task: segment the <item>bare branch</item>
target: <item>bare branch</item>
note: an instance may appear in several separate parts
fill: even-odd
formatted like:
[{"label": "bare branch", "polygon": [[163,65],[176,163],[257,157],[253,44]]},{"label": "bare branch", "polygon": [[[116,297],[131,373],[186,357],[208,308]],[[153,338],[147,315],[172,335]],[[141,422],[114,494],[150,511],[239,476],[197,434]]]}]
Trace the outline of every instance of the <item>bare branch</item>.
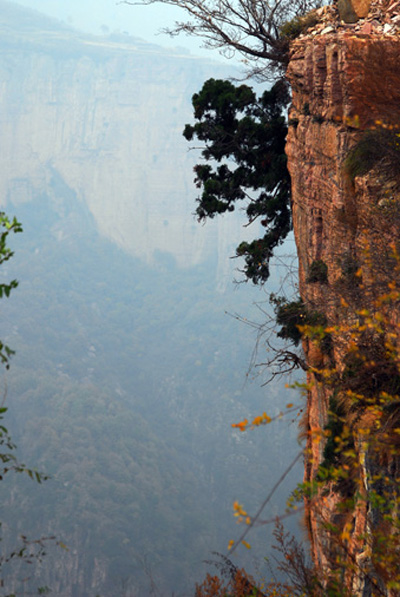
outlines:
[{"label": "bare branch", "polygon": [[291,463],[286,469],[268,494],[249,524],[241,535],[232,546],[230,550],[230,554],[232,554],[245,538],[250,531],[253,527],[258,521],[262,512],[286,477],[294,467],[303,455],[303,451],[300,451]]},{"label": "bare branch", "polygon": [[283,24],[294,17],[303,15],[322,5],[322,0],[266,0],[262,2],[254,0],[121,0],[118,4],[145,5],[160,3],[182,8],[189,17],[189,21],[175,22],[174,28],[167,28],[162,31],[172,36],[182,33],[202,38],[206,48],[218,49],[224,56],[231,58],[237,53],[249,62],[248,76],[253,76],[265,80],[273,77],[273,72],[287,65],[287,42],[280,33]]}]

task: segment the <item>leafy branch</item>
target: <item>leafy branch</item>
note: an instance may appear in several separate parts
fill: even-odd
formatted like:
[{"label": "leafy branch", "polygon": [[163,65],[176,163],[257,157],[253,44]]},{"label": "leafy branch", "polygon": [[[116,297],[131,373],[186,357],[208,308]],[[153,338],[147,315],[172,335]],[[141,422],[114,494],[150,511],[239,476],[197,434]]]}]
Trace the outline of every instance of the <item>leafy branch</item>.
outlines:
[{"label": "leafy branch", "polygon": [[236,249],[236,256],[243,257],[245,262],[244,275],[255,284],[266,282],[269,276],[269,263],[274,251],[285,239],[291,228],[290,197],[290,179],[286,164],[285,145],[287,127],[284,110],[290,100],[287,85],[281,80],[258,98],[252,89],[246,85],[235,86],[229,81],[209,79],[192,99],[196,123],[185,127],[183,135],[189,142],[195,138],[205,143],[201,153],[206,162],[195,165],[195,183],[202,193],[197,199],[196,215],[200,221],[228,212],[233,212],[239,202],[243,202],[249,224],[258,219],[266,231],[263,237],[250,242],[242,241]]}]

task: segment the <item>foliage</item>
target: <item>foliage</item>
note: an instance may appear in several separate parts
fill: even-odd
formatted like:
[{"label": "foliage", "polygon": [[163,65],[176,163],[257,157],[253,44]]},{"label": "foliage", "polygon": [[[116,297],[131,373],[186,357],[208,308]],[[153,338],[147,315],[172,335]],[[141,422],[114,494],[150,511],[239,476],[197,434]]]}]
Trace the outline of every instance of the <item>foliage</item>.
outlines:
[{"label": "foliage", "polygon": [[289,533],[285,529],[281,521],[276,519],[273,535],[275,540],[273,548],[277,554],[274,558],[276,565],[276,570],[283,574],[287,581],[267,580],[258,583],[243,569],[238,569],[229,558],[221,554],[216,554],[220,560],[208,562],[218,568],[219,576],[208,574],[201,585],[196,585],[195,597],[243,597],[247,596],[258,597],[327,597],[313,565],[300,543]]},{"label": "foliage", "polygon": [[316,571],[304,549],[295,538],[285,531],[284,526],[278,518],[275,524],[274,534],[275,542],[274,548],[280,555],[278,562],[277,569],[284,573],[289,582],[285,586],[288,595],[299,596],[316,596],[321,594],[321,585],[318,579]]},{"label": "foliage", "polygon": [[326,316],[305,304],[301,298],[289,301],[284,297],[271,294],[270,301],[274,308],[277,324],[281,326],[276,335],[280,338],[290,340],[295,346],[299,345],[304,333],[312,335],[314,340],[320,338],[323,344],[327,344],[327,336],[324,332],[326,324]]},{"label": "foliage", "polygon": [[328,280],[328,268],[325,262],[319,259],[320,260],[315,260],[311,263],[308,274],[306,280],[307,283],[326,283]]},{"label": "foliage", "polygon": [[304,325],[306,321],[306,308],[301,298],[288,302],[285,298],[272,295],[270,299],[274,306],[277,324],[281,327],[277,334],[279,338],[291,340],[295,346],[299,345],[302,337],[300,326]]},{"label": "foliage", "polygon": [[287,128],[283,111],[289,99],[286,84],[279,82],[257,99],[253,90],[245,85],[235,86],[228,81],[210,79],[204,85],[201,91],[193,96],[194,115],[197,121],[195,125],[185,125],[184,136],[189,142],[195,138],[206,143],[201,155],[208,163],[195,165],[196,184],[202,191],[196,212],[200,221],[235,209],[237,202],[246,201],[246,212],[249,223],[259,218],[267,230],[264,237],[250,242],[242,242],[237,249],[237,255],[245,258],[244,274],[256,284],[265,281],[269,276],[269,262],[274,250],[286,237],[291,227],[290,204],[290,180],[286,164],[285,143]]},{"label": "foliage", "polygon": [[[395,596],[400,588],[400,497],[399,474],[400,452],[400,328],[397,317],[400,300],[400,256],[393,242],[390,260],[390,275],[385,279],[389,268],[377,269],[383,257],[379,247],[367,248],[357,258],[357,278],[362,287],[364,309],[359,302],[350,305],[342,296],[340,322],[332,326],[322,322],[297,326],[301,336],[309,342],[321,345],[324,335],[342,352],[339,366],[331,356],[318,368],[309,363],[309,380],[304,389],[320,388],[331,397],[325,426],[321,429],[316,422],[306,421],[308,459],[311,466],[313,455],[320,445],[322,458],[313,475],[295,492],[301,500],[305,498],[307,525],[317,524],[319,528],[318,540],[326,543],[323,553],[328,562],[323,568],[310,565],[295,543],[279,526],[275,538],[279,546],[285,535],[286,546],[292,546],[292,553],[285,551],[283,571],[289,576],[292,593],[316,597],[352,597],[355,584],[368,586],[372,596],[386,595],[390,589]],[[307,319],[307,313],[303,302],[286,303],[276,298],[278,307],[285,307],[294,318]],[[250,518],[252,526],[258,520],[241,507],[243,522]],[[234,426],[242,431],[254,426],[245,421]],[[348,267],[351,277],[356,269],[353,258]]]},{"label": "foliage", "polygon": [[[251,0],[178,0],[140,0],[136,1],[124,0],[124,4],[137,4],[150,5],[158,2],[182,8],[191,20],[184,22],[177,22],[174,28],[163,30],[173,36],[182,33],[202,38],[205,47],[218,49],[222,54],[230,58],[237,53],[243,57],[249,66],[248,75],[264,80],[270,78],[272,71],[286,66],[288,59],[288,40],[296,27],[292,20],[305,15],[322,4],[321,0],[277,0],[258,3]],[[288,22],[293,24],[284,25]]]},{"label": "foliage", "polygon": [[350,252],[346,252],[342,257],[340,261],[340,265],[343,277],[350,279],[352,283],[357,283],[357,273],[359,269],[359,262]]},{"label": "foliage", "polygon": [[235,566],[231,560],[222,554],[215,553],[219,560],[206,562],[217,568],[219,574],[212,575],[207,573],[206,577],[201,584],[196,584],[195,597],[236,597],[295,597],[295,593],[291,592],[292,589],[279,582],[272,581],[268,583],[263,582],[257,583],[244,569],[240,569]]},{"label": "foliage", "polygon": [[[7,429],[3,424],[4,415],[7,411],[7,408],[1,406],[0,411],[0,481],[3,481],[6,474],[10,472],[25,473],[33,480],[40,484],[49,477],[41,473],[34,469],[29,468],[25,465],[19,462],[13,452],[16,448],[9,434]],[[35,562],[41,562],[45,554],[45,544],[50,541],[54,541],[55,537],[43,537],[38,540],[30,540],[24,535],[20,535],[20,546],[13,548],[10,552],[0,555],[0,584],[4,588],[4,567],[16,560],[28,564]]]},{"label": "foliage", "polygon": [[337,399],[335,392],[330,398],[327,423],[325,427],[326,441],[323,453],[323,461],[321,465],[321,468],[325,469],[333,463],[335,464],[339,461],[339,456],[335,439],[336,438],[341,436],[343,432],[344,422],[344,414],[343,406],[339,405]]},{"label": "foliage", "polygon": [[[7,246],[8,236],[11,232],[16,233],[22,232],[22,226],[15,217],[11,221],[4,212],[0,212],[0,229],[2,230],[0,234],[0,265],[9,260],[13,256],[14,252]],[[8,370],[9,367],[9,360],[13,353],[15,352],[6,345],[0,341],[0,361],[5,365]],[[11,290],[17,287],[19,283],[15,280],[13,280],[8,283],[0,283],[0,298],[4,297],[9,297]]]},{"label": "foliage", "polygon": [[[3,423],[4,418],[7,408],[2,405],[0,409],[0,481],[4,480],[5,475],[10,472],[25,473],[39,484],[49,477],[19,462],[13,452],[16,447]],[[38,540],[30,540],[24,535],[20,536],[21,545],[8,553],[3,553],[0,557],[0,585],[4,587],[3,571],[5,566],[16,560],[29,564],[40,562],[45,554],[45,543],[55,537],[43,537]],[[3,230],[0,235],[0,265],[9,260],[15,253],[7,246],[9,232],[17,233],[22,231],[22,226],[15,217],[11,221],[4,212],[0,212],[0,226]],[[15,352],[0,341],[0,361],[9,369],[9,357]],[[0,298],[9,296],[12,289],[16,288],[19,284],[15,279],[8,283],[0,283]],[[43,587],[38,589],[39,593],[45,593],[47,589]]]},{"label": "foliage", "polygon": [[[43,537],[32,541],[22,534],[19,538],[20,544],[9,553],[0,556],[0,569],[3,573],[5,567],[8,565],[16,562],[30,565],[34,563],[38,564],[42,563],[43,559],[46,555],[47,545],[55,540],[55,536]],[[37,594],[47,594],[52,591],[47,586],[37,587]],[[5,595],[3,593],[3,597],[16,597],[17,593],[12,592]],[[5,586],[4,578],[0,577],[1,588]],[[66,547],[59,543],[58,544],[65,548]],[[26,577],[23,582],[27,581]]]},{"label": "foliage", "polygon": [[400,175],[400,134],[391,127],[385,127],[379,122],[376,128],[364,132],[359,140],[349,152],[344,163],[344,167],[352,180],[356,177],[365,175],[372,169],[379,164],[380,172],[387,178],[398,178]]},{"label": "foliage", "polygon": [[246,573],[244,569],[239,569],[227,558],[221,555],[223,565],[221,574],[222,578],[217,575],[213,575],[207,574],[206,578],[200,585],[196,584],[195,597],[225,597],[229,594],[232,597],[262,597],[263,593],[258,590],[253,579]]},{"label": "foliage", "polygon": [[306,15],[300,15],[295,17],[289,21],[286,22],[281,26],[280,31],[281,36],[290,40],[292,40],[316,25],[318,21],[318,18],[314,10]]},{"label": "foliage", "polygon": [[48,478],[47,476],[33,469],[28,468],[23,464],[18,461],[13,453],[16,447],[12,441],[7,429],[1,422],[4,418],[4,414],[8,411],[6,407],[0,407],[0,460],[1,464],[0,471],[0,480],[2,480],[7,473],[11,471],[21,473],[25,473],[33,480],[40,484],[40,483]]},{"label": "foliage", "polygon": [[[371,595],[383,595],[387,589],[397,590],[400,586],[400,525],[399,516],[400,496],[398,470],[400,459],[400,390],[399,327],[393,319],[400,301],[400,260],[393,247],[396,265],[389,280],[381,284],[378,291],[374,277],[363,288],[364,302],[369,303],[368,308],[354,308],[344,302],[347,313],[340,324],[326,328],[326,333],[332,337],[335,346],[342,346],[345,337],[347,348],[342,360],[344,366],[339,368],[335,365],[315,372],[314,383],[321,384],[332,391],[327,424],[323,430],[310,429],[316,443],[319,435],[324,444],[323,459],[315,480],[305,488],[310,509],[317,515],[329,541],[330,559],[326,576],[322,580],[325,586],[335,586],[336,595],[351,595],[348,578],[357,577],[371,586]],[[341,496],[335,518],[327,518],[324,508],[324,499],[332,491]],[[360,267],[365,278],[381,254],[365,255]],[[353,515],[365,512],[366,528],[354,527]]]},{"label": "foliage", "polygon": [[[249,296],[257,298],[260,292],[251,286],[216,290],[217,262],[214,256],[204,263],[184,270],[167,261],[151,266],[128,255],[98,234],[80,206],[74,206],[76,220],[85,223],[70,243],[60,242],[48,232],[48,222],[68,232],[72,224],[48,204],[39,212],[40,200],[19,207],[21,220],[28,223],[12,262],[13,275],[24,282],[9,302],[3,301],[3,330],[18,353],[8,380],[8,392],[13,396],[7,417],[20,453],[53,476],[48,487],[35,486],[23,475],[13,475],[13,503],[7,486],[0,487],[0,498],[15,536],[22,532],[36,538],[47,528],[70,547],[68,554],[56,549],[49,551],[41,567],[41,584],[70,587],[76,578],[63,572],[72,564],[83,581],[81,592],[114,596],[112,582],[127,577],[130,590],[140,595],[150,594],[143,554],[161,594],[188,594],[195,580],[200,581],[199,564],[212,549],[223,550],[232,523],[228,497],[250,491],[255,503],[264,495],[264,480],[256,473],[265,463],[265,437],[238,445],[229,421],[239,419],[251,401],[257,413],[264,406],[264,392],[255,384],[243,385],[247,356],[252,349],[254,337],[250,330],[243,330],[238,345],[236,321],[222,314],[226,308],[249,311]],[[271,475],[277,475],[296,446],[296,430],[292,427],[290,445],[284,454],[278,449],[280,436],[288,433],[277,424],[267,439]],[[107,577],[91,589],[89,583],[99,560]],[[284,384],[269,386],[274,403],[279,403]],[[261,550],[264,537],[252,538],[253,549]],[[248,551],[240,566],[247,566],[253,555]],[[3,549],[13,550],[14,543],[5,539]],[[241,480],[246,473],[251,478],[244,489]],[[210,495],[226,497],[216,500],[210,508]]]}]

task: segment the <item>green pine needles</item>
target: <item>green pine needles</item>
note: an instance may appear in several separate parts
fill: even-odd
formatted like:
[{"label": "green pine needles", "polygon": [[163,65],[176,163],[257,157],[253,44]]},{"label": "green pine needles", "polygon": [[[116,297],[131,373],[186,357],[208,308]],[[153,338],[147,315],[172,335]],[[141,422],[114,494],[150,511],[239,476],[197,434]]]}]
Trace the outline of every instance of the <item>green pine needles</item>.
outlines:
[{"label": "green pine needles", "polygon": [[244,274],[255,284],[265,282],[269,276],[269,264],[275,248],[283,242],[291,228],[290,196],[290,180],[284,148],[287,132],[287,123],[283,112],[289,101],[288,86],[282,79],[258,98],[251,87],[246,85],[234,86],[230,81],[209,79],[192,99],[196,124],[186,125],[183,134],[189,142],[195,138],[206,143],[201,153],[206,162],[194,167],[196,186],[201,190],[196,211],[199,220],[215,217],[218,213],[233,212],[238,202],[244,202],[248,221],[252,222],[258,219],[266,231],[263,237],[250,242],[241,242],[235,253],[245,260]]}]

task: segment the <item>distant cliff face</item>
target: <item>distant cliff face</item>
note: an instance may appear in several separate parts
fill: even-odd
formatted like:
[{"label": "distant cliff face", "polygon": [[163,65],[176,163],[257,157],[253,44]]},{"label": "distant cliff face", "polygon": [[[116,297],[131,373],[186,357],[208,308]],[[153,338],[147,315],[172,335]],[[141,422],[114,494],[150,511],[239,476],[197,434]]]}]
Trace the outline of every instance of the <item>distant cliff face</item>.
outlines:
[{"label": "distant cliff face", "polygon": [[[196,192],[192,167],[197,157],[188,148],[182,134],[183,126],[192,119],[190,98],[210,76],[223,77],[226,70],[223,66],[176,51],[171,51],[124,36],[105,38],[85,37],[27,11],[18,10],[4,2],[3,14],[0,20],[2,35],[0,65],[0,132],[3,150],[0,157],[0,195],[3,204],[30,201],[48,195],[55,203],[62,198],[83,202],[94,216],[100,232],[134,255],[152,262],[159,251],[171,254],[180,266],[188,266],[202,261],[219,250],[225,264],[227,255],[232,254],[242,232],[239,222],[228,221],[229,235],[224,221],[200,228],[193,216]],[[28,14],[31,18],[21,22]]]},{"label": "distant cliff face", "polygon": [[[351,324],[355,311],[371,305],[371,295],[366,291],[368,278],[383,288],[390,279],[391,272],[376,267],[380,256],[399,236],[399,221],[387,207],[396,206],[400,198],[398,184],[373,170],[352,180],[345,168],[345,162],[350,150],[367,129],[383,125],[389,128],[400,124],[400,38],[394,24],[399,22],[398,5],[390,14],[381,2],[375,2],[370,10],[385,12],[385,19],[389,14],[394,23],[380,23],[372,17],[352,25],[338,26],[339,21],[334,18],[334,7],[326,8],[330,21],[319,26],[316,32],[301,37],[293,43],[288,75],[293,94],[287,150],[293,193],[293,221],[299,260],[300,292],[305,304],[326,316],[329,325]],[[327,483],[317,507],[308,505],[307,518],[314,560],[321,570],[334,566],[335,549],[325,523],[348,524],[347,556],[354,565],[348,583],[352,595],[372,595],[364,577],[360,579],[358,564],[368,568],[367,537],[373,521],[373,509],[367,498],[360,501],[342,522],[337,504],[345,499],[333,483]],[[315,478],[323,457],[325,441],[320,440],[328,421],[329,401],[335,390],[321,382],[321,378],[311,370],[308,374],[309,387],[306,428],[307,438],[305,480],[310,481]],[[335,339],[330,356],[308,340],[303,343],[309,366],[318,371],[333,364],[339,372],[343,370],[350,340],[345,334]],[[366,489],[372,474],[372,459],[363,452],[362,442],[357,443],[357,423],[353,423],[353,430],[359,462],[359,487]],[[314,262],[327,264],[327,279],[310,282],[309,274]],[[364,285],[357,290],[349,284],[346,294],[346,276],[351,276],[360,266],[363,270]],[[384,466],[388,476],[395,479],[400,464],[389,459]],[[366,246],[372,247],[373,263],[367,263]],[[399,595],[385,588],[382,594]],[[394,310],[392,317],[397,321],[398,315]]]}]

